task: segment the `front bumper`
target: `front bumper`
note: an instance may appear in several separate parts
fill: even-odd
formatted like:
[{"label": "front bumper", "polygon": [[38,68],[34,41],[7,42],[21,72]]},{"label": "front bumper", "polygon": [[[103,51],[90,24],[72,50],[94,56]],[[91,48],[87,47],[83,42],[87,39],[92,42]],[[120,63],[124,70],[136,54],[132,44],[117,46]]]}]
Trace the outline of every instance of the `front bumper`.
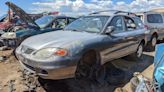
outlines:
[{"label": "front bumper", "polygon": [[40,62],[29,59],[17,54],[17,58],[18,58],[20,63],[22,67],[30,72],[35,74],[45,79],[54,79],[52,80],[62,79],[74,77],[74,76],[76,69],[76,63],[72,61],[64,59],[56,60],[57,61],[62,62],[66,62],[64,63],[54,63],[55,61],[53,61],[49,62],[51,61]]}]

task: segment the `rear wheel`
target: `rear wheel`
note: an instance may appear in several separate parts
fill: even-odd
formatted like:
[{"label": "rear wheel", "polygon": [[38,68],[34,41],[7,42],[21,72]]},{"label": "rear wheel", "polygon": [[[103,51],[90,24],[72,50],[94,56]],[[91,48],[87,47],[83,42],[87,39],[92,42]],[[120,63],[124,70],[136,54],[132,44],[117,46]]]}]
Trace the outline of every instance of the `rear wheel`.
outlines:
[{"label": "rear wheel", "polygon": [[124,58],[128,60],[140,61],[140,60],[142,56],[144,47],[144,43],[142,41],[138,46],[137,51],[131,55],[127,57]]},{"label": "rear wheel", "polygon": [[144,44],[142,43],[141,42],[137,49],[136,53],[136,57],[139,58],[141,58],[142,54],[143,54]]},{"label": "rear wheel", "polygon": [[154,34],[151,38],[150,42],[148,42],[148,46],[147,46],[149,51],[154,51],[155,49],[155,47],[157,43],[157,36],[155,35]]},{"label": "rear wheel", "polygon": [[99,58],[96,52],[94,51],[89,51],[83,55],[78,64],[77,67],[75,74],[75,77],[78,79],[91,79],[95,78],[96,72],[99,67],[100,63],[99,65]]}]

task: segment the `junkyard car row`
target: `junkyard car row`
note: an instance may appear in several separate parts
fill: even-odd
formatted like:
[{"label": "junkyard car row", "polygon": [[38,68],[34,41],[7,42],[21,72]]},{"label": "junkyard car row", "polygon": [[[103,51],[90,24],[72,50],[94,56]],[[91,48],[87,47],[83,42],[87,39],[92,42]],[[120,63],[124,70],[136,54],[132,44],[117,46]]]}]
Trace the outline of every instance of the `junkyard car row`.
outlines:
[{"label": "junkyard car row", "polygon": [[141,59],[144,48],[148,47],[150,48],[154,48],[158,40],[162,40],[164,37],[164,24],[163,15],[159,13],[150,12],[142,13],[142,15],[121,11],[113,10],[101,11],[92,13],[88,15],[77,18],[60,15],[45,15],[35,20],[29,16],[26,12],[11,2],[6,3],[14,13],[16,15],[27,25],[17,28],[16,24],[13,28],[15,31],[7,31],[2,34],[0,40],[3,45],[10,47],[14,47],[14,52],[22,67],[32,73],[34,73],[45,79],[63,79],[72,77],[81,78],[98,78],[99,67],[107,62],[116,59],[130,55],[135,59]]}]

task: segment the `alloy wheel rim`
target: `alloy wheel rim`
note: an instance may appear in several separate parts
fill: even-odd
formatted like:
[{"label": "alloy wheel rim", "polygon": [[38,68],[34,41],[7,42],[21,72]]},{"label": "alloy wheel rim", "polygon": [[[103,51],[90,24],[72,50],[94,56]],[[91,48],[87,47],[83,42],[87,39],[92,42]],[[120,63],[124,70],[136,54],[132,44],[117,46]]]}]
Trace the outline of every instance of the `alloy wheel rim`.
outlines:
[{"label": "alloy wheel rim", "polygon": [[155,46],[157,42],[157,41],[156,37],[153,37],[152,42],[152,46]]},{"label": "alloy wheel rim", "polygon": [[137,52],[137,56],[140,57],[141,57],[142,53],[143,53],[143,49],[142,45],[140,45]]}]

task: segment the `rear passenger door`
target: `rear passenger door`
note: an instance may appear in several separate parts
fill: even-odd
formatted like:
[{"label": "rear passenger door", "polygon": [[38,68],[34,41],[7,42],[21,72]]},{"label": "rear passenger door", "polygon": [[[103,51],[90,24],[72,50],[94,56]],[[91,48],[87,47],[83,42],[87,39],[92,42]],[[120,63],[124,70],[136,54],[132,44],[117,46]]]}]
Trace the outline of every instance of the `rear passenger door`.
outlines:
[{"label": "rear passenger door", "polygon": [[127,45],[126,51],[127,49],[128,51],[128,53],[132,53],[136,51],[138,47],[138,46],[140,43],[143,38],[144,40],[145,35],[145,31],[143,27],[142,28],[142,24],[138,24],[138,22],[130,17],[126,16],[124,16],[124,18],[126,30],[124,33],[126,41],[128,42]]}]

